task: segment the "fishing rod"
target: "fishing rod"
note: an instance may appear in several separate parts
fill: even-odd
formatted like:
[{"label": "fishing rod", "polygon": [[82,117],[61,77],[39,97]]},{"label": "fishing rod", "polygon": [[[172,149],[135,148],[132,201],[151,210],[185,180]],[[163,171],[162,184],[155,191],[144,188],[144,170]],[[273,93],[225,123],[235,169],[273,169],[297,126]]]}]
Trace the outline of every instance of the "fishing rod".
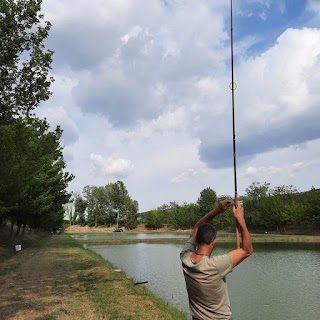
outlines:
[{"label": "fishing rod", "polygon": [[[232,94],[232,114],[233,136],[233,156],[234,178],[234,187],[235,191],[234,196],[234,204],[236,208],[238,200],[237,182],[236,159],[236,145],[235,122],[235,111],[234,104],[235,106],[234,100],[235,102],[234,92],[237,87],[236,83],[234,81],[234,60],[233,55],[234,57],[233,50],[233,2],[234,1],[230,0],[230,28],[231,50],[231,82],[229,86],[231,90]],[[240,227],[237,221],[236,222],[236,242],[237,248],[240,248]]]}]

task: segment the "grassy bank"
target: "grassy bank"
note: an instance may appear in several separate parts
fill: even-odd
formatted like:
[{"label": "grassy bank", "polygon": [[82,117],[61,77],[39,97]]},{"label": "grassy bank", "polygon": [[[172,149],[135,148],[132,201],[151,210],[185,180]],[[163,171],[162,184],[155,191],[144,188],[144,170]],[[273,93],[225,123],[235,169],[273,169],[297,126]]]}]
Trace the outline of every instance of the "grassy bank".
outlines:
[{"label": "grassy bank", "polygon": [[[187,239],[185,238],[153,238],[149,239],[97,239],[77,240],[84,244],[124,244],[147,243],[175,243],[184,244]],[[270,236],[260,235],[252,235],[252,239],[253,243],[320,243],[320,237],[308,236],[295,236],[287,235],[289,236],[275,235]],[[230,236],[228,235],[221,236],[221,234],[218,238],[218,243],[235,243],[235,235]]]},{"label": "grassy bank", "polygon": [[[133,319],[186,319],[186,315],[157,298],[142,286],[134,286],[133,281],[124,274],[115,271],[112,266],[99,256],[92,252],[83,248],[80,243],[72,239],[68,234],[60,235],[45,236],[27,235],[26,237],[9,239],[5,234],[0,235],[0,320],[15,319]],[[262,234],[253,236],[253,242],[320,242],[320,237],[310,236],[303,236]],[[219,232],[219,242],[234,242],[234,234]],[[167,239],[137,239],[137,241],[155,242],[160,241],[167,242]],[[14,252],[14,244],[22,243],[23,250],[19,252]],[[172,239],[184,243],[186,239]]]},{"label": "grassy bank", "polygon": [[[250,231],[253,241],[258,243],[271,242],[320,242],[320,235],[309,235],[290,233],[286,234],[280,233],[271,233],[267,234],[263,233],[255,233]],[[73,225],[66,228],[65,232],[72,235],[97,234],[95,235],[112,234],[115,228],[115,226],[109,227],[102,227],[104,226],[94,227]],[[139,233],[146,233],[159,234],[163,233],[170,234],[184,234],[187,236],[191,235],[192,229],[184,229],[170,230],[167,226],[156,230],[151,230],[147,228],[143,224],[139,224],[135,229],[130,230],[126,230],[123,232],[132,234]],[[223,230],[219,230],[218,235],[219,241],[226,242],[235,242],[235,232],[229,233]],[[150,240],[140,239],[132,241],[132,243],[139,242],[163,242],[174,241],[179,243],[183,243],[186,241],[184,239],[180,240],[176,238],[173,238],[169,240],[162,239],[162,241],[160,237],[157,241],[155,238]],[[128,240],[125,240],[120,242],[123,243]],[[102,241],[101,243],[107,243]]]},{"label": "grassy bank", "polygon": [[[101,239],[80,239],[80,243],[95,244],[121,244],[144,243],[185,243],[187,238],[191,234],[191,230],[178,230],[174,231],[163,228],[161,232],[155,232],[145,229],[140,226],[138,230],[141,233],[149,233],[158,234],[165,233],[169,236],[166,238],[157,237],[144,239],[139,239],[135,238],[129,239],[121,239],[121,234],[118,235],[120,239],[116,239],[116,237]],[[320,243],[320,236],[302,235],[294,235],[290,234],[286,235],[278,234],[257,234],[251,233],[251,236],[253,243]],[[82,234],[100,235],[113,234],[114,228],[101,228],[72,226],[65,231],[71,235],[84,235]],[[228,233],[224,231],[218,231],[218,242],[225,243],[235,243],[235,233]],[[179,234],[184,234],[186,237],[180,238],[174,237],[170,238],[170,234],[174,235]],[[137,230],[126,230],[125,233],[130,234],[138,233]]]},{"label": "grassy bank", "polygon": [[25,246],[22,251],[13,253],[11,244],[8,252],[2,249],[2,253],[7,252],[7,257],[0,262],[0,319],[143,319],[187,319],[185,314],[171,307],[166,303],[157,298],[142,286],[134,286],[133,281],[124,274],[114,271],[111,265],[97,255],[85,249],[68,235],[43,236]]}]

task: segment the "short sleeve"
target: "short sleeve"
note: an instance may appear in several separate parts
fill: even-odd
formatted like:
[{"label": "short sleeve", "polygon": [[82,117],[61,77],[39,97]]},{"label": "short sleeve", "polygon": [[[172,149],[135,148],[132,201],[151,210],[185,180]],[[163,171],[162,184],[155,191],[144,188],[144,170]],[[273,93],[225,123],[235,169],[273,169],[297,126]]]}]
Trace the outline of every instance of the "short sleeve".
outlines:
[{"label": "short sleeve", "polygon": [[188,252],[194,252],[196,251],[197,243],[195,239],[193,238],[189,238],[188,240],[182,249],[182,250],[180,254],[180,258],[182,258],[183,255]]},{"label": "short sleeve", "polygon": [[231,257],[227,254],[223,254],[225,255],[215,256],[213,257],[214,259],[215,264],[219,271],[219,273],[223,279],[228,273],[230,273],[232,270],[232,262]]}]

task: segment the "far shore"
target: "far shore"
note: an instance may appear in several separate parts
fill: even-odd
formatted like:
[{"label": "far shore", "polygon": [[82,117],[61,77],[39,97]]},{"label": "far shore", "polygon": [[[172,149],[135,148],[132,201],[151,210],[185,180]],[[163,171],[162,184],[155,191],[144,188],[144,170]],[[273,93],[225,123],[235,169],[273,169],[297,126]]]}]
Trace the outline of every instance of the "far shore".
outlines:
[{"label": "far shore", "polygon": [[[71,225],[65,229],[65,233],[72,234],[94,234],[113,233],[113,232],[116,228],[116,226],[107,227],[103,226],[94,227],[75,225]],[[158,229],[154,229],[156,230],[146,228],[144,224],[139,224],[136,228],[128,230],[124,228],[121,229],[123,229],[125,233],[184,233],[186,234],[191,233],[191,229],[187,229],[183,230],[180,229],[176,230],[171,230],[167,227],[165,227]]]},{"label": "far shore", "polygon": [[[279,242],[305,243],[303,242],[312,243],[310,242],[320,243],[320,236],[303,235],[283,234],[269,233],[271,234],[258,234],[252,233],[251,236],[254,243]],[[113,234],[116,226],[108,227],[95,227],[72,225],[65,229],[65,233],[73,235]],[[123,228],[124,232],[133,234],[140,233],[154,233],[183,234],[187,235],[191,234],[191,229],[177,230],[172,230],[166,227],[154,230],[147,229],[144,225],[139,225],[137,228],[129,230]],[[108,239],[104,240],[84,240],[80,242],[93,243],[120,243],[151,242],[167,242],[168,239],[129,239],[117,240]],[[231,243],[235,241],[235,235],[232,233],[228,233],[224,231],[220,231],[218,234],[219,241],[222,242]],[[185,242],[185,239],[169,239],[171,240],[177,242]]]}]

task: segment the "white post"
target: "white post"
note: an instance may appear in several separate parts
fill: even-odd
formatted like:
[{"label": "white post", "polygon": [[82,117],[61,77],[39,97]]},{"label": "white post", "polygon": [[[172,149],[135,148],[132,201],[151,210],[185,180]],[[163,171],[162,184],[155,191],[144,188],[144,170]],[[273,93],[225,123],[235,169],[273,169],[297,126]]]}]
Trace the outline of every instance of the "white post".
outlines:
[{"label": "white post", "polygon": [[119,210],[117,210],[117,228],[119,228]]}]

